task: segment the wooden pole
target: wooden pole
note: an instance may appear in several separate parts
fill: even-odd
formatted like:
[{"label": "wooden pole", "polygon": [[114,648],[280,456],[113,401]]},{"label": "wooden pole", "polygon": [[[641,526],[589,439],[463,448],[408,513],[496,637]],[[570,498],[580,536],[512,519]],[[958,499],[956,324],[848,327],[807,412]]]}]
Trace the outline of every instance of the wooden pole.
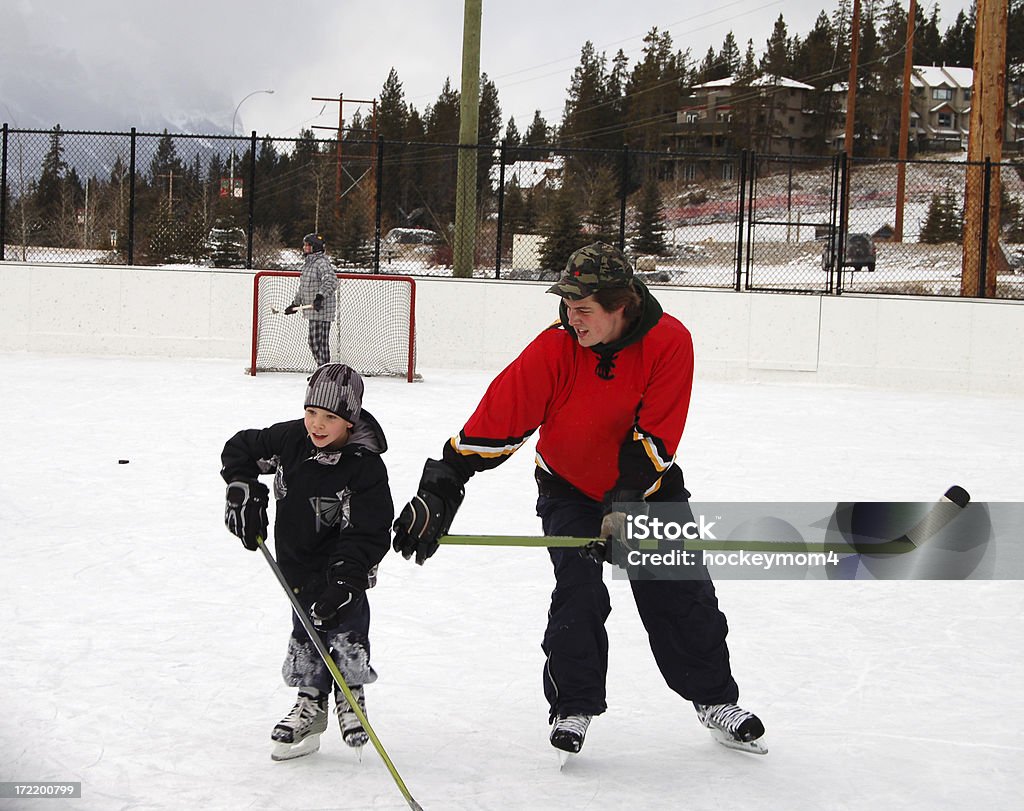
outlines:
[{"label": "wooden pole", "polygon": [[[852,165],[856,100],[860,29],[860,0],[854,0],[851,25],[850,64],[848,79],[847,103],[844,148],[846,153],[848,170],[847,179],[852,172]],[[848,229],[849,195],[850,184],[847,182],[845,197],[847,203],[842,208],[843,214],[840,224],[840,233],[836,244],[841,253],[838,262],[840,268],[842,263],[842,254],[845,250],[845,242]]]},{"label": "wooden pole", "polygon": [[480,57],[482,0],[464,0],[464,19],[460,113],[460,125],[455,208],[455,227],[453,251],[453,277],[472,277],[474,262],[476,227],[476,209],[477,159],[480,83]]},{"label": "wooden pole", "polygon": [[[996,293],[996,275],[1004,258],[999,243],[1000,198],[999,163],[1002,157],[1005,104],[1004,98],[1008,0],[978,0],[973,68],[973,80],[964,200],[963,256],[960,295],[994,297]],[[983,165],[987,158],[992,164],[987,218],[983,210],[985,179]],[[986,239],[984,263],[982,259],[983,235]]]},{"label": "wooden pole", "polygon": [[894,241],[903,242],[906,168],[906,162],[908,154],[912,70],[914,37],[916,17],[916,0],[910,0],[909,4],[903,77],[901,117],[898,152],[896,203]]}]

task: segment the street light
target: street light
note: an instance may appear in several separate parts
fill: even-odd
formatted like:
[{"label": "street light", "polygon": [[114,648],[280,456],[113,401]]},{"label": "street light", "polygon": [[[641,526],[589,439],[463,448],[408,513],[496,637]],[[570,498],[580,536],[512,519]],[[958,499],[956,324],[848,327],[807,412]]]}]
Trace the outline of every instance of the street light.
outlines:
[{"label": "street light", "polygon": [[[257,94],[274,94],[275,90],[255,90],[243,97],[234,110],[232,121],[232,136],[234,136],[238,111],[242,104],[249,98]],[[232,144],[230,158],[230,176],[229,195],[233,200],[234,196],[235,179],[234,172],[234,141]],[[253,156],[254,161],[256,156]]]}]

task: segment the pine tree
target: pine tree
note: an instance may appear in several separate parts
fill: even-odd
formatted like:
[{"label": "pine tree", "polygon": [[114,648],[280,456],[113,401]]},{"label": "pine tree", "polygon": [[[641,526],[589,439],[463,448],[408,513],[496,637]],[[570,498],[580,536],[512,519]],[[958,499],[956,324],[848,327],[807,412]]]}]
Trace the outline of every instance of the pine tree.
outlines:
[{"label": "pine tree", "polygon": [[580,218],[575,206],[575,192],[566,184],[553,196],[546,219],[546,236],[541,245],[540,254],[540,263],[543,270],[557,273],[563,270],[571,254],[586,243],[586,239],[583,235]]},{"label": "pine tree", "polygon": [[955,194],[948,186],[944,192],[933,194],[925,222],[920,231],[919,242],[931,244],[960,241],[962,233],[962,218],[958,214]]},{"label": "pine tree", "polygon": [[598,169],[594,176],[588,199],[587,213],[584,219],[591,241],[599,241],[611,244],[617,243],[619,236],[619,221],[620,209],[616,175],[610,168],[603,166]]},{"label": "pine tree", "polygon": [[631,241],[632,246],[638,254],[660,256],[666,254],[665,225],[663,217],[661,195],[656,180],[652,177],[643,186],[637,208],[636,231]]}]

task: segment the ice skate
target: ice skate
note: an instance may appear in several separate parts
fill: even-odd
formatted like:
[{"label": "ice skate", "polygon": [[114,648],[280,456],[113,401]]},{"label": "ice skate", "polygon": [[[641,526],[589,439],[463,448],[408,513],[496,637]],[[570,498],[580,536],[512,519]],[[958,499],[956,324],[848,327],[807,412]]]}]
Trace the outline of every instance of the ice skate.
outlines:
[{"label": "ice skate", "polygon": [[762,755],[768,752],[763,736],[765,732],[764,725],[757,716],[731,703],[726,704],[704,705],[694,702],[699,719],[703,725],[709,729],[715,740],[725,746],[743,751]]},{"label": "ice skate", "polygon": [[327,694],[315,694],[305,690],[300,690],[295,705],[285,718],[274,727],[271,737],[275,744],[271,756],[274,761],[288,760],[311,754],[319,750],[321,734],[327,729]]},{"label": "ice skate", "polygon": [[587,730],[591,719],[590,715],[560,715],[555,719],[549,738],[551,743],[559,752],[560,768],[565,765],[570,756],[578,753],[582,748]]},{"label": "ice skate", "polygon": [[[335,708],[344,743],[350,747],[359,749],[368,742],[369,737],[357,715],[352,709],[339,687],[334,687]],[[350,691],[355,699],[361,712],[366,716],[364,687],[360,685],[350,686]]]}]

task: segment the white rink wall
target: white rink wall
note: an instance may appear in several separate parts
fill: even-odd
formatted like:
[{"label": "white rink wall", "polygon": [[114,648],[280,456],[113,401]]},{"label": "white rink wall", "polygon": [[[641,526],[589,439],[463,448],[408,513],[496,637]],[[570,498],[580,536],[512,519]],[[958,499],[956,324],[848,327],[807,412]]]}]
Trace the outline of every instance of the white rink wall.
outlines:
[{"label": "white rink wall", "polygon": [[[681,319],[694,335],[698,378],[748,381],[816,383],[1024,396],[1024,302],[848,295],[839,296],[793,295],[654,287],[654,292],[667,311]],[[238,359],[244,367],[250,358],[253,271],[28,264],[4,261],[0,266],[0,351]],[[555,297],[544,294],[545,283],[416,278],[417,367],[498,370],[534,335],[557,317]]]}]

